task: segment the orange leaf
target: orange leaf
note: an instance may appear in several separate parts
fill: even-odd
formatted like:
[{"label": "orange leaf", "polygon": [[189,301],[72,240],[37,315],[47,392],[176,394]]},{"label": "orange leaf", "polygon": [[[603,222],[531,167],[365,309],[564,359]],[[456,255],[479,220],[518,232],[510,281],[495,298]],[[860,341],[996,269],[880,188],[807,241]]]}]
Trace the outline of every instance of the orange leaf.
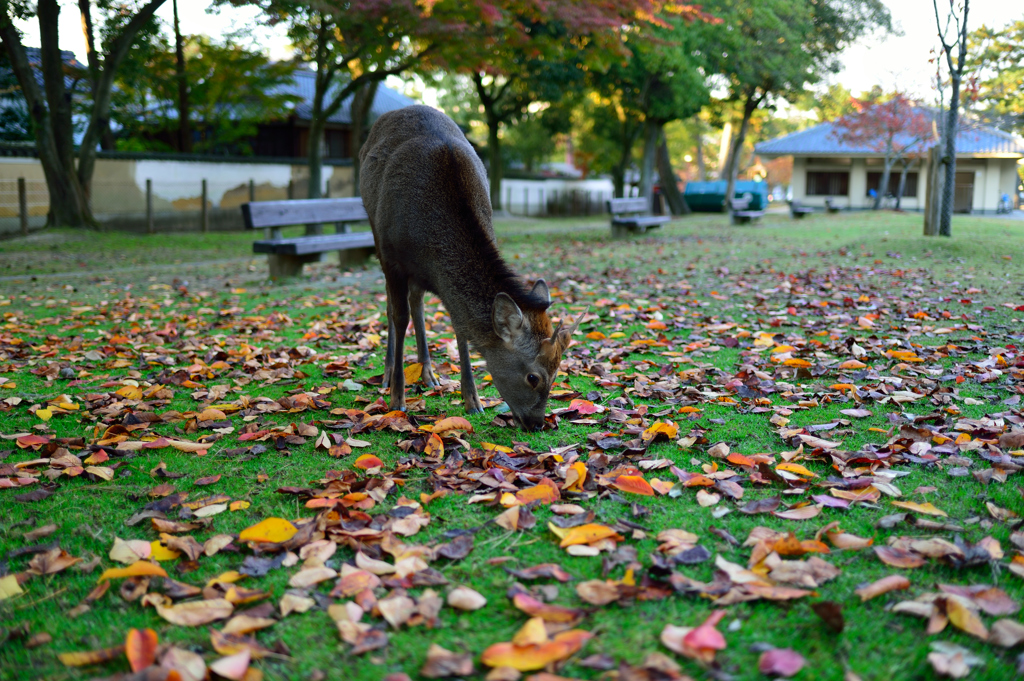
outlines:
[{"label": "orange leaf", "polygon": [[371,454],[364,454],[357,458],[353,465],[362,470],[369,470],[375,468],[379,468],[383,466],[383,461],[376,456]]},{"label": "orange leaf", "polygon": [[729,454],[726,458],[727,462],[737,465],[753,467],[757,465],[753,460],[739,453],[734,452]]},{"label": "orange leaf", "polygon": [[654,491],[650,484],[641,476],[637,475],[620,475],[615,480],[613,484],[619,490],[630,493],[647,496],[654,496]]},{"label": "orange leaf", "polygon": [[552,503],[560,499],[560,493],[558,487],[552,481],[547,478],[542,478],[539,483],[531,487],[519,491],[515,496],[519,503],[526,504],[534,502],[539,502],[545,505]]},{"label": "orange leaf", "polygon": [[515,607],[532,617],[539,617],[545,621],[564,624],[574,624],[583,618],[584,611],[580,609],[564,607],[545,603],[525,592],[520,591],[513,598],[513,603]]},{"label": "orange leaf", "polygon": [[280,543],[292,538],[298,531],[294,525],[285,519],[270,517],[255,525],[245,529],[239,535],[239,541],[247,541],[271,543]]},{"label": "orange leaf", "polygon": [[592,331],[586,335],[586,338],[592,340],[602,340],[606,338],[605,334],[601,332],[597,331]]},{"label": "orange leaf", "polygon": [[614,538],[618,540],[623,538],[609,527],[594,523],[589,523],[583,525],[571,528],[565,535],[560,543],[561,548],[579,544],[587,544],[607,538]]},{"label": "orange leaf", "polygon": [[155,631],[149,628],[142,630],[132,628],[127,634],[125,646],[125,654],[133,672],[138,672],[154,663],[158,641],[158,637]]},{"label": "orange leaf", "polygon": [[475,432],[472,425],[466,418],[455,416],[457,417],[446,417],[432,425],[431,432],[439,435],[452,430],[462,430],[471,433]]},{"label": "orange leaf", "polygon": [[809,368],[813,366],[811,362],[807,360],[799,358],[791,358],[781,362],[787,366],[801,368]]},{"label": "orange leaf", "polygon": [[141,576],[153,576],[168,577],[166,571],[158,565],[147,561],[140,560],[125,568],[111,568],[104,571],[99,578],[101,582],[108,579]]},{"label": "orange leaf", "polygon": [[566,481],[563,488],[569,491],[582,491],[587,475],[587,466],[582,462],[576,461],[567,468],[566,473]]},{"label": "orange leaf", "polygon": [[577,629],[559,633],[551,640],[545,643],[520,646],[510,642],[494,644],[486,649],[481,656],[481,661],[491,667],[509,667],[522,671],[533,671],[541,669],[554,662],[566,659],[577,652],[593,635],[586,631]]}]

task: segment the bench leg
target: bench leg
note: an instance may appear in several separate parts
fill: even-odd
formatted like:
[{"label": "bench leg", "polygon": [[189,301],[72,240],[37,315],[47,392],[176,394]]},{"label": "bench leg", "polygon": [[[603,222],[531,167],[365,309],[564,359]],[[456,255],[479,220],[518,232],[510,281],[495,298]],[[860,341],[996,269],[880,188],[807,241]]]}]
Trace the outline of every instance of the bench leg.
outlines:
[{"label": "bench leg", "polygon": [[346,269],[359,267],[367,263],[371,256],[375,255],[375,247],[359,248],[347,249],[338,251],[340,269]]},{"label": "bench leg", "polygon": [[612,237],[615,239],[624,239],[630,237],[630,231],[628,227],[620,225],[612,224],[611,229]]},{"label": "bench leg", "polygon": [[312,262],[318,262],[320,259],[320,254],[296,255],[271,254],[268,256],[269,274],[271,279],[280,279],[301,276],[303,265]]}]

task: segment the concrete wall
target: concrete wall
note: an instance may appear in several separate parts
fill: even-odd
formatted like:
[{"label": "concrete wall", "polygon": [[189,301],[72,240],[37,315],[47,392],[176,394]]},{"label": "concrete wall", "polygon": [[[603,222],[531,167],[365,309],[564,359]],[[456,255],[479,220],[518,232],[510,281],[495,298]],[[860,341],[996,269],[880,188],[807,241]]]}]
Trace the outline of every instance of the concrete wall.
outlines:
[{"label": "concrete wall", "polygon": [[501,184],[502,202],[505,210],[514,215],[526,215],[535,216],[568,213],[600,213],[604,211],[604,202],[613,197],[614,188],[610,179],[575,180],[565,179],[531,180],[503,179]]},{"label": "concrete wall", "polygon": [[[845,208],[866,209],[871,207],[872,201],[867,195],[867,173],[872,172],[882,172],[881,159],[848,158],[794,157],[794,164],[792,190],[794,200],[808,206],[824,207],[826,196],[806,196],[806,180],[808,171],[845,171],[850,172],[848,196],[832,197],[835,203]],[[957,172],[974,172],[973,213],[995,213],[1001,197],[1006,194],[1013,198],[1019,178],[1017,158],[962,158],[957,161]],[[917,197],[903,197],[900,205],[905,210],[923,210],[929,168],[926,160],[910,168],[912,172],[918,172]],[[901,168],[897,167],[892,172],[899,174]]]},{"label": "concrete wall", "polygon": [[[308,191],[308,166],[301,164],[292,165],[285,163],[149,160],[99,158],[97,162],[92,184],[92,205],[94,214],[101,223],[116,229],[143,229],[145,225],[147,179],[152,180],[154,220],[158,231],[198,229],[202,198],[202,180],[207,179],[207,203],[211,229],[241,229],[239,205],[249,200],[249,182],[253,181],[255,200],[287,199],[290,187],[293,198],[304,198]],[[48,211],[48,194],[41,165],[36,158],[0,157],[0,233],[19,230],[17,184],[18,177],[25,178],[31,227],[42,226]],[[353,169],[349,166],[324,166],[322,191],[332,196],[351,196],[353,192]]]}]

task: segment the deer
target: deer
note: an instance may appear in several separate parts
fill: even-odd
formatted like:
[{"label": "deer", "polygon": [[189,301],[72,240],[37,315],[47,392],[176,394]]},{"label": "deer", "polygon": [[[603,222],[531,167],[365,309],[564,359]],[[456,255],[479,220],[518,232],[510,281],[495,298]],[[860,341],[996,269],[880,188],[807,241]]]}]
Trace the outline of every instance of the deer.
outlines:
[{"label": "deer", "polygon": [[388,328],[383,387],[390,390],[390,410],[405,410],[404,343],[411,316],[422,380],[428,388],[440,385],[431,363],[423,314],[423,296],[428,291],[438,295],[454,326],[459,357],[462,398],[467,415],[483,412],[472,371],[469,346],[482,354],[494,384],[520,428],[531,432],[543,428],[547,401],[564,353],[586,312],[581,313],[574,323],[553,328],[547,311],[551,304],[550,290],[542,278],[530,286],[503,259],[496,244],[486,170],[459,126],[445,114],[428,106],[410,106],[385,113],[377,119],[360,151],[360,191],[374,236],[375,248],[386,283]]}]

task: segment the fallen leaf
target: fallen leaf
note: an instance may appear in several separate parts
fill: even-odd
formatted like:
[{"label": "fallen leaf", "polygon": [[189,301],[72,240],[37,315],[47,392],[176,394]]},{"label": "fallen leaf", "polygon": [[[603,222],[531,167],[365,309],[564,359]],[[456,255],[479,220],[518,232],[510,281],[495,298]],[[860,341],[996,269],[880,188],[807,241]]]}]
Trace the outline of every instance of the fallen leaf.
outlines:
[{"label": "fallen leaf", "polygon": [[138,630],[132,627],[127,634],[125,646],[125,654],[133,672],[138,672],[154,663],[158,644],[158,638],[156,632],[151,629]]}]

